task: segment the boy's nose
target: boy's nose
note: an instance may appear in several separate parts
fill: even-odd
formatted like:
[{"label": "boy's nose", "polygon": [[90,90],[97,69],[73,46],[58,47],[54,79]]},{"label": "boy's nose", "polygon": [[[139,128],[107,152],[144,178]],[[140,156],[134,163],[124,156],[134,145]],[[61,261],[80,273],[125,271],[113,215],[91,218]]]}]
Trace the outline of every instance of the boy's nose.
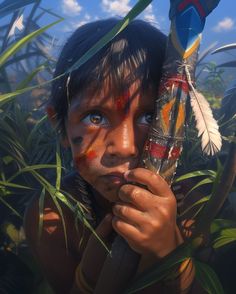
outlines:
[{"label": "boy's nose", "polygon": [[130,123],[123,123],[117,127],[112,130],[109,134],[107,146],[107,153],[110,155],[115,155],[122,158],[134,157],[138,156],[138,149],[137,142],[135,134],[134,126]]}]

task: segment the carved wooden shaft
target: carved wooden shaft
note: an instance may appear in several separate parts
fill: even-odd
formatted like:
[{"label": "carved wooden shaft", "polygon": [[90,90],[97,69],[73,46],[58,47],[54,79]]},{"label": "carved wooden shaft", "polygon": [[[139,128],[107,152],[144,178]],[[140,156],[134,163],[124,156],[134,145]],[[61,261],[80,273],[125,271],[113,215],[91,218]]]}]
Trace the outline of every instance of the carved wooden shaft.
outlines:
[{"label": "carved wooden shaft", "polygon": [[[168,40],[166,55],[166,59],[164,63],[162,79],[160,85],[159,94],[156,101],[154,118],[148,139],[145,145],[142,161],[146,168],[161,174],[170,184],[175,172],[177,162],[182,150],[182,144],[184,132],[185,114],[185,104],[188,97],[188,86],[185,70],[187,66],[191,80],[193,81],[201,33],[205,23],[205,18],[218,4],[220,0],[201,0],[197,1],[177,0],[171,0],[170,16],[171,22],[171,31]],[[112,246],[112,254],[107,256],[95,290],[95,294],[118,294],[122,293],[126,286],[128,281],[135,275],[139,261],[139,255],[133,251],[121,237],[117,236]]]}]

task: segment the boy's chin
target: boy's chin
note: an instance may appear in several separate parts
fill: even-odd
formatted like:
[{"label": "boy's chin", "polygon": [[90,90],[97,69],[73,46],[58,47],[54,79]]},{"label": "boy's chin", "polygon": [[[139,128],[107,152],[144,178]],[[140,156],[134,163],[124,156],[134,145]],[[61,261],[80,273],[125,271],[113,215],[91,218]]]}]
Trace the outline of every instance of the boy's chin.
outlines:
[{"label": "boy's chin", "polygon": [[99,191],[98,191],[100,195],[108,201],[112,203],[113,202],[117,202],[119,200],[118,193],[120,188],[119,186],[115,187],[114,187],[109,186],[105,187]]}]

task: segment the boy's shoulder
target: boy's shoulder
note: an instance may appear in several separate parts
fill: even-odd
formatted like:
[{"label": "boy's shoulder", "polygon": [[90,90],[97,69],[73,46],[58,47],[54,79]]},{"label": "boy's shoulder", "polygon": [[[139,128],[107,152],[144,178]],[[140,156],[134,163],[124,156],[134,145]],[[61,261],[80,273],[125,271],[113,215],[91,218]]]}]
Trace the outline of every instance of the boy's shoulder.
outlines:
[{"label": "boy's shoulder", "polygon": [[[60,246],[64,248],[68,245],[69,250],[77,251],[80,237],[80,231],[84,231],[83,225],[80,222],[75,226],[75,217],[73,212],[60,201],[56,202],[46,191],[43,203],[43,208],[39,208],[39,196],[32,198],[27,207],[24,217],[24,227],[27,240],[32,248],[36,248],[46,246],[53,245]],[[77,176],[76,173],[72,173],[62,179],[61,187],[62,191],[65,191],[75,198],[80,202],[83,202],[81,193],[76,187]],[[58,204],[60,208],[58,210]],[[65,240],[67,237],[67,242]]]},{"label": "boy's shoulder", "polygon": [[[90,232],[84,228],[82,223],[78,222],[75,226],[75,218],[73,212],[68,209],[64,204],[60,202],[60,211],[50,195],[46,193],[44,199],[44,204],[41,212],[39,208],[39,195],[31,200],[27,207],[24,218],[24,228],[27,242],[34,257],[39,264],[42,271],[52,286],[56,293],[67,293],[73,283],[74,271],[80,260],[90,234]],[[68,175],[62,182],[61,188],[71,194],[74,190],[71,185],[74,183],[75,179],[74,175]],[[79,200],[81,194],[77,191],[76,195],[72,195]],[[41,234],[39,234],[40,229],[39,227],[42,220]],[[61,265],[63,265],[63,269],[62,271]]]}]

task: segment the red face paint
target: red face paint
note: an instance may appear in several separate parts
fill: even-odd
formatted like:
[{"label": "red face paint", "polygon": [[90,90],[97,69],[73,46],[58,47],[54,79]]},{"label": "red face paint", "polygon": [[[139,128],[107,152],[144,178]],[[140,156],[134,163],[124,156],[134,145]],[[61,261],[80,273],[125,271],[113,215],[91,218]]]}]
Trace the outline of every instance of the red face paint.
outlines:
[{"label": "red face paint", "polygon": [[76,168],[77,168],[81,165],[86,165],[87,162],[92,160],[96,158],[97,156],[95,151],[94,150],[90,150],[88,151],[84,154],[79,155],[74,158],[74,163]]},{"label": "red face paint", "polygon": [[86,155],[86,156],[89,161],[95,159],[97,156],[95,151],[93,150],[91,150],[87,152]]},{"label": "red face paint", "polygon": [[124,117],[127,116],[128,112],[129,112],[130,104],[130,94],[128,90],[124,92],[122,96],[118,97],[116,100],[116,107],[119,112],[123,112],[122,113]]}]

